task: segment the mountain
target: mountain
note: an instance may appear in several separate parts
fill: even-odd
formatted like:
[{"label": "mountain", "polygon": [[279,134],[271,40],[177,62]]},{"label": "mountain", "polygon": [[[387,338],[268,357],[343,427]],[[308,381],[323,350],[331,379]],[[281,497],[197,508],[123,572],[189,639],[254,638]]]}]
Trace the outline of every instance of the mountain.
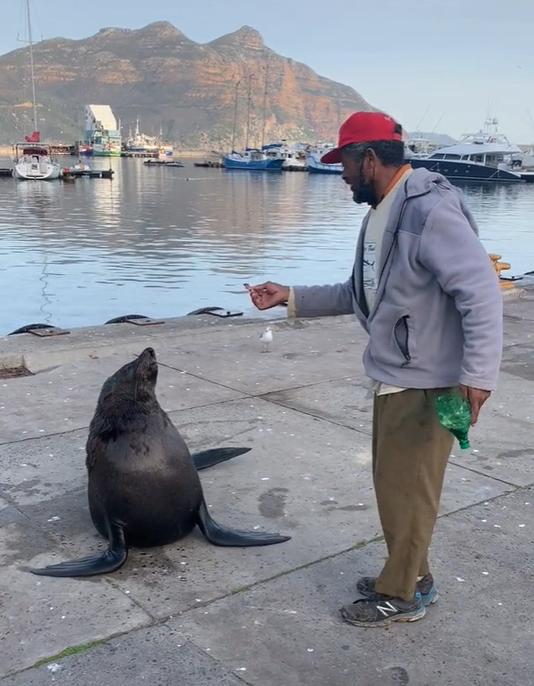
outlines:
[{"label": "mountain", "polygon": [[[320,76],[303,64],[279,55],[267,47],[258,31],[246,26],[206,44],[197,44],[168,22],[156,22],[138,30],[103,28],[96,35],[82,40],[53,39],[34,44],[34,56],[39,127],[42,139],[69,142],[82,138],[85,104],[109,104],[122,123],[124,137],[137,118],[144,133],[157,134],[161,130],[165,139],[186,147],[228,147],[232,143],[236,86],[239,80],[236,148],[244,145],[250,85],[250,126],[249,145],[260,145],[265,104],[265,142],[284,138],[304,141],[335,140],[340,122],[354,110],[375,110],[355,89]],[[28,47],[0,56],[0,142],[9,143],[33,130]],[[264,83],[268,71],[267,89]]]},{"label": "mountain", "polygon": [[408,134],[409,137],[412,137],[426,139],[432,144],[442,147],[453,145],[457,143],[457,140],[446,134],[431,132],[413,132]]}]

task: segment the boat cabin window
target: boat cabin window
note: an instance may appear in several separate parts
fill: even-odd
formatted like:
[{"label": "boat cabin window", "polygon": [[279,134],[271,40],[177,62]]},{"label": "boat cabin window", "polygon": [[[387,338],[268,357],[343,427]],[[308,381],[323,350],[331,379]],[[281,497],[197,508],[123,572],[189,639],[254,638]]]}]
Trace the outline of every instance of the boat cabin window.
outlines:
[{"label": "boat cabin window", "polygon": [[445,154],[444,158],[448,160],[449,160],[456,159],[454,160],[460,159],[460,155],[456,154]]},{"label": "boat cabin window", "polygon": [[490,154],[486,155],[486,165],[492,166],[496,166],[501,162],[504,160],[503,155],[499,154],[489,155]]},{"label": "boat cabin window", "polygon": [[444,154],[440,153],[435,153],[437,154],[432,155],[432,159],[442,159],[444,158]]}]

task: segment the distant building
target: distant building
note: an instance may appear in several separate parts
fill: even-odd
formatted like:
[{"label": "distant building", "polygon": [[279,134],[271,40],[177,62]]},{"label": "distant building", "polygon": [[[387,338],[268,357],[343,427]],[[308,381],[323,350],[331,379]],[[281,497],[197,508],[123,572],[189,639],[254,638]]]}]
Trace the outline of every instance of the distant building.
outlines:
[{"label": "distant building", "polygon": [[122,138],[118,123],[112,110],[109,105],[91,105],[85,105],[85,128],[84,141],[86,146],[90,146],[93,156],[121,156]]}]

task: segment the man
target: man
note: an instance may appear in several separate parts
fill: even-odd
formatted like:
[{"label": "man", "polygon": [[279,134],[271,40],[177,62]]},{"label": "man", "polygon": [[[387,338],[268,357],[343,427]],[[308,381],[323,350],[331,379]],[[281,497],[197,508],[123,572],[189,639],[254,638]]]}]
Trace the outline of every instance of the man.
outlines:
[{"label": "man", "polygon": [[362,598],[340,609],[344,619],[354,625],[367,627],[420,619],[437,596],[427,557],[437,516],[446,466],[454,437],[439,425],[434,403],[436,389],[459,387],[471,405],[473,426],[484,403],[495,388],[502,353],[502,302],[498,280],[479,238],[476,224],[459,191],[441,175],[405,165],[401,125],[382,113],[356,112],[340,127],[338,147],[322,157],[322,163],[343,163],[343,180],[350,186],[355,203],[367,203],[371,207],[362,224],[352,273],[346,282],[333,285],[288,287],[270,282],[250,287],[250,297],[260,311],[287,302],[289,316],[305,317],[354,313],[370,337],[363,357],[364,369],[374,383],[372,468],[378,510],[389,555],[378,577],[362,577],[356,584]]}]

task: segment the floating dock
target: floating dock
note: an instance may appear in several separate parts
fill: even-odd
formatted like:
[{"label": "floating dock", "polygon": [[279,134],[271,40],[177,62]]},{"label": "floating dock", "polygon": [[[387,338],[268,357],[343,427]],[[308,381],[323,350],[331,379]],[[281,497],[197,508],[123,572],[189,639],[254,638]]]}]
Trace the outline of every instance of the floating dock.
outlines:
[{"label": "floating dock", "polygon": [[112,179],[115,171],[111,169],[107,170],[85,170],[67,169],[63,169],[64,176],[71,176],[77,178],[83,177],[92,178],[97,178]]},{"label": "floating dock", "polygon": [[194,162],[194,166],[196,167],[209,168],[224,168],[224,164],[222,162],[216,161],[204,161],[202,162]]},{"label": "floating dock", "polygon": [[[108,179],[112,179],[115,171],[111,169],[107,170],[72,170],[68,168],[63,168],[63,175],[59,180],[69,178],[67,177],[76,178],[85,177],[95,179],[99,178]],[[0,168],[0,178],[13,178],[13,170],[9,168]]]}]

